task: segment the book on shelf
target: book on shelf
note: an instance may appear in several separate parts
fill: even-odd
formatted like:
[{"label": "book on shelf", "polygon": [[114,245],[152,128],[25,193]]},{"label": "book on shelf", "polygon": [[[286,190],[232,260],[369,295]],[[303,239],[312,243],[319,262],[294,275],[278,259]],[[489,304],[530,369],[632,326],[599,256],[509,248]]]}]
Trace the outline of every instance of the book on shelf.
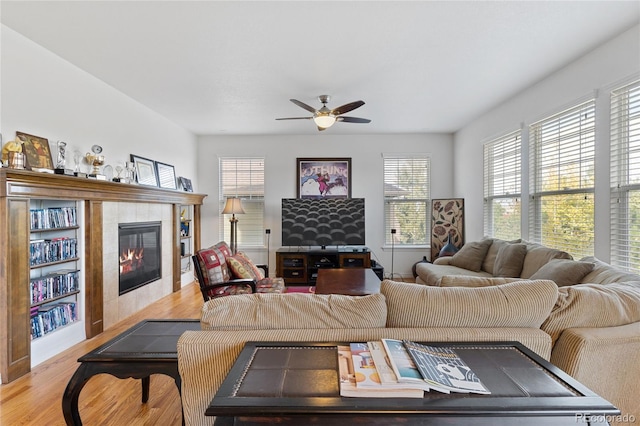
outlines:
[{"label": "book on shelf", "polygon": [[[354,366],[354,359],[352,356],[351,347],[346,345],[337,346],[340,387],[340,395],[346,397],[361,397],[384,398],[388,397],[399,398],[422,398],[424,394],[423,390],[419,389],[403,388],[394,388],[384,387],[381,383],[377,383],[371,376],[376,373],[375,367],[368,366],[365,373],[357,372]],[[368,386],[358,386],[358,382],[363,382],[368,379],[370,382]],[[362,353],[357,356],[360,363],[362,359]],[[365,364],[369,364],[369,360],[365,360]],[[361,345],[367,345],[363,343]]]},{"label": "book on shelf", "polygon": [[433,346],[426,345],[406,340],[402,342],[412,360],[424,379],[432,388],[446,393],[451,392],[472,393],[489,394],[490,392],[480,381],[478,377],[456,353],[453,349],[447,347]]}]

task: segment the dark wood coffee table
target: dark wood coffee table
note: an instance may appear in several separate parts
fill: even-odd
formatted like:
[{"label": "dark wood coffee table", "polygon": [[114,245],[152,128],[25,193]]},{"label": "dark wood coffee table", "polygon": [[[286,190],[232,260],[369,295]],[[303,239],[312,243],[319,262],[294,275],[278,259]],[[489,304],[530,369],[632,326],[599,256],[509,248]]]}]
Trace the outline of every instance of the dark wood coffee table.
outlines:
[{"label": "dark wood coffee table", "polygon": [[369,268],[319,268],[316,284],[316,294],[338,294],[358,296],[380,293],[380,280],[373,270]]},{"label": "dark wood coffee table", "polygon": [[339,396],[337,343],[248,342],[205,412],[206,416],[217,416],[215,425],[262,425],[272,423],[283,425],[311,424],[315,425],[356,424],[379,425],[397,424],[408,425],[529,425],[533,426],[546,425],[606,424],[609,417],[619,415],[619,410],[556,367],[541,358],[518,342],[498,342],[428,343],[453,348],[491,392],[491,395],[426,392],[424,398],[347,398]]},{"label": "dark wood coffee table", "polygon": [[149,395],[150,374],[164,374],[174,378],[179,393],[181,393],[181,379],[178,371],[177,352],[177,342],[180,336],[187,330],[201,330],[200,320],[184,319],[149,319],[141,322],[117,336],[108,342],[78,359],[81,364],[71,378],[63,394],[62,407],[65,420],[68,425],[83,425],[78,410],[78,400],[81,390],[90,378],[97,374],[106,373],[122,379],[129,378],[142,379],[142,402],[147,403]]}]

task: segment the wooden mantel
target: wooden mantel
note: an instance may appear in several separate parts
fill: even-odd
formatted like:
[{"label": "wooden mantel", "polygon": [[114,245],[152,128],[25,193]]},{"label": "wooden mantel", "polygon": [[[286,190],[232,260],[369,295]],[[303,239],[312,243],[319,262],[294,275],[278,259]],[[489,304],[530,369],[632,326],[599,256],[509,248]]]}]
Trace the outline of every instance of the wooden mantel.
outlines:
[{"label": "wooden mantel", "polygon": [[173,291],[181,288],[180,247],[180,206],[193,205],[192,225],[194,250],[200,249],[201,240],[201,206],[206,195],[152,187],[12,169],[0,168],[0,373],[4,384],[30,371],[30,350],[29,249],[30,227],[29,212],[31,199],[75,200],[84,204],[84,220],[80,221],[85,231],[85,324],[87,339],[103,332],[103,289],[102,250],[103,202],[127,202],[168,204],[172,206],[173,228]]}]

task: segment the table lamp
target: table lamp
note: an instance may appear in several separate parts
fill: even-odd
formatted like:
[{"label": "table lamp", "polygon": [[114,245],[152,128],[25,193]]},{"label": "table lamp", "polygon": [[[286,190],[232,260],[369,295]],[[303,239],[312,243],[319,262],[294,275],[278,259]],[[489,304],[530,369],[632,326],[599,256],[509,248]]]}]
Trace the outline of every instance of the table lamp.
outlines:
[{"label": "table lamp", "polygon": [[230,232],[230,247],[232,254],[236,254],[237,250],[237,224],[238,220],[235,218],[235,214],[244,214],[245,212],[243,209],[242,204],[240,199],[235,197],[227,198],[225,206],[221,214],[232,214],[232,218],[229,220],[231,225]]}]

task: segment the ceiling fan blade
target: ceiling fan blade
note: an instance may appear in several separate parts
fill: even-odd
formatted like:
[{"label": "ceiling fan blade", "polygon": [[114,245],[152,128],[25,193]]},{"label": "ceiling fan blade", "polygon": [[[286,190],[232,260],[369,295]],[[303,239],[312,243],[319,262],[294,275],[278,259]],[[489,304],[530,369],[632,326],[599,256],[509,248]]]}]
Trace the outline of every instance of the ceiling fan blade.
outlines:
[{"label": "ceiling fan blade", "polygon": [[285,118],[276,118],[276,120],[300,120],[304,119],[306,120],[314,118],[312,117],[289,117]]},{"label": "ceiling fan blade", "polygon": [[336,121],[346,122],[353,123],[369,123],[372,121],[369,119],[355,117],[342,116],[338,117],[337,117]]},{"label": "ceiling fan blade", "polygon": [[302,108],[310,112],[315,113],[316,113],[316,109],[302,102],[295,99],[290,99],[290,101]]},{"label": "ceiling fan blade", "polygon": [[362,100],[357,101],[353,102],[337,107],[330,112],[334,115],[340,115],[348,112],[360,107],[365,104]]}]

